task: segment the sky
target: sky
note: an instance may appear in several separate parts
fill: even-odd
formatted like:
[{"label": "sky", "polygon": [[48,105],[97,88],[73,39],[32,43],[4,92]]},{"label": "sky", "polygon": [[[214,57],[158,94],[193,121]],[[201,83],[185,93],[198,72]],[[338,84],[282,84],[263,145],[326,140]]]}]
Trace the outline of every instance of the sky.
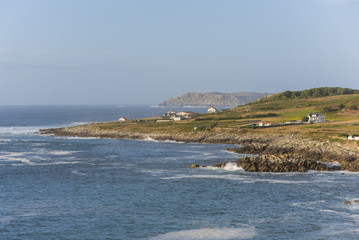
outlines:
[{"label": "sky", "polygon": [[288,90],[302,90],[317,87],[345,87],[359,89],[359,0],[170,0],[30,0],[0,0],[0,105],[135,104],[157,104],[169,97],[176,97],[188,92],[236,92],[243,91],[276,93]]}]

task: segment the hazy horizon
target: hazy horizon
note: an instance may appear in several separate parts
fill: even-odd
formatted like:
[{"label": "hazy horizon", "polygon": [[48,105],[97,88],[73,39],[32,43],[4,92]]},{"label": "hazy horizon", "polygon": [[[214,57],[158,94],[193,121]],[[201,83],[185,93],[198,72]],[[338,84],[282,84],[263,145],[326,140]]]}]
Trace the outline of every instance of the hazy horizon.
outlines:
[{"label": "hazy horizon", "polygon": [[90,1],[0,0],[0,82],[1,86],[0,105],[136,105],[141,104],[156,105],[170,97],[176,97],[188,92],[217,92],[230,93],[242,91],[276,93],[288,90],[293,91],[319,87],[339,87],[359,89],[359,0],[288,0],[218,1],[205,0],[143,1],[139,0],[125,1]]}]

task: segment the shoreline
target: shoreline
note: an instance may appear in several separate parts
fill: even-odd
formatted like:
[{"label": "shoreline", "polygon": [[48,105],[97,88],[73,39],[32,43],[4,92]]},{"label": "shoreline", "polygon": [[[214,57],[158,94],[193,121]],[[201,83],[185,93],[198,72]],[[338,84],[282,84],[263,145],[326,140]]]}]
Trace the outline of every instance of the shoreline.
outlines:
[{"label": "shoreline", "polygon": [[[38,134],[51,134],[55,136],[86,137],[124,139],[145,140],[150,138],[156,141],[175,141],[189,143],[203,143],[224,144],[243,145],[239,148],[231,148],[226,150],[238,153],[245,154],[253,154],[254,156],[240,158],[236,162],[238,166],[243,168],[247,171],[258,172],[305,172],[309,170],[327,171],[340,170],[345,170],[355,172],[359,172],[359,167],[358,152],[350,149],[339,143],[328,142],[323,142],[310,139],[305,139],[292,135],[278,135],[272,134],[268,135],[258,134],[247,134],[243,135],[211,132],[166,133],[160,132],[154,132],[150,133],[110,130],[91,130],[86,127],[88,125],[80,125],[82,126],[46,129],[40,129]],[[323,163],[338,162],[341,166],[328,167]],[[212,165],[218,167],[224,167],[225,163]]]}]

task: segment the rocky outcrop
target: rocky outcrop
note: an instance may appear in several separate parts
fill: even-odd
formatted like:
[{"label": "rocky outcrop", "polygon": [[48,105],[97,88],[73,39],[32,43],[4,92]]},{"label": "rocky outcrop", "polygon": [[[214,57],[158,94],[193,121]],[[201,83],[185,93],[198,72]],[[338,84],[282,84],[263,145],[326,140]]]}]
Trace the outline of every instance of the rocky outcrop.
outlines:
[{"label": "rocky outcrop", "polygon": [[[351,171],[359,171],[358,152],[348,149],[347,149],[338,143],[322,142],[299,138],[294,136],[282,136],[276,138],[266,139],[266,141],[246,142],[242,148],[233,148],[228,150],[239,153],[246,154],[259,154],[262,156],[254,157],[250,157],[250,159],[242,159],[241,164],[253,170],[254,166],[248,167],[249,160],[253,160],[253,163],[259,164],[264,166],[264,169],[258,169],[258,171],[291,171],[316,170],[324,171],[331,170],[339,170],[338,167],[329,168],[320,164],[315,164],[321,162],[340,162],[340,169]],[[275,162],[283,166],[281,169],[277,169],[271,162]],[[274,158],[269,156],[274,156],[277,161],[270,161]]]},{"label": "rocky outcrop", "polygon": [[251,102],[268,95],[268,93],[239,92],[237,93],[221,93],[217,92],[207,93],[199,93],[189,92],[191,93],[186,93],[179,97],[175,98],[169,98],[165,101],[162,102],[158,105],[163,106],[234,106],[243,105],[247,103]]},{"label": "rocky outcrop", "polygon": [[329,167],[322,163],[312,160],[308,160],[301,158],[293,158],[290,156],[284,156],[280,157],[272,155],[262,155],[258,156],[248,156],[240,158],[236,162],[238,167],[242,167],[245,170],[251,172],[306,172],[309,170],[322,171],[326,171],[339,170],[339,167]]}]

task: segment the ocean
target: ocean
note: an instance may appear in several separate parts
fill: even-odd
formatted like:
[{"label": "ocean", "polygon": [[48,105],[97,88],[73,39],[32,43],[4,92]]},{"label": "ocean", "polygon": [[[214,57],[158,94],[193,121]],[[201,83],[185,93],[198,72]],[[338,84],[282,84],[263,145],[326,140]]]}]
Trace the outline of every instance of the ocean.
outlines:
[{"label": "ocean", "polygon": [[[205,168],[189,169],[190,164],[209,165],[238,159],[241,155],[224,150],[234,145],[186,143],[166,141],[158,142],[149,138],[145,141],[111,139],[60,137],[35,134],[38,129],[69,126],[85,123],[116,120],[120,117],[135,118],[157,116],[170,109],[145,106],[0,106],[0,239],[208,239],[359,239],[359,204],[345,205],[345,201],[359,199],[359,173],[343,172],[273,173],[248,173],[229,163],[225,169]],[[205,112],[206,108],[174,108],[178,110]]]}]

